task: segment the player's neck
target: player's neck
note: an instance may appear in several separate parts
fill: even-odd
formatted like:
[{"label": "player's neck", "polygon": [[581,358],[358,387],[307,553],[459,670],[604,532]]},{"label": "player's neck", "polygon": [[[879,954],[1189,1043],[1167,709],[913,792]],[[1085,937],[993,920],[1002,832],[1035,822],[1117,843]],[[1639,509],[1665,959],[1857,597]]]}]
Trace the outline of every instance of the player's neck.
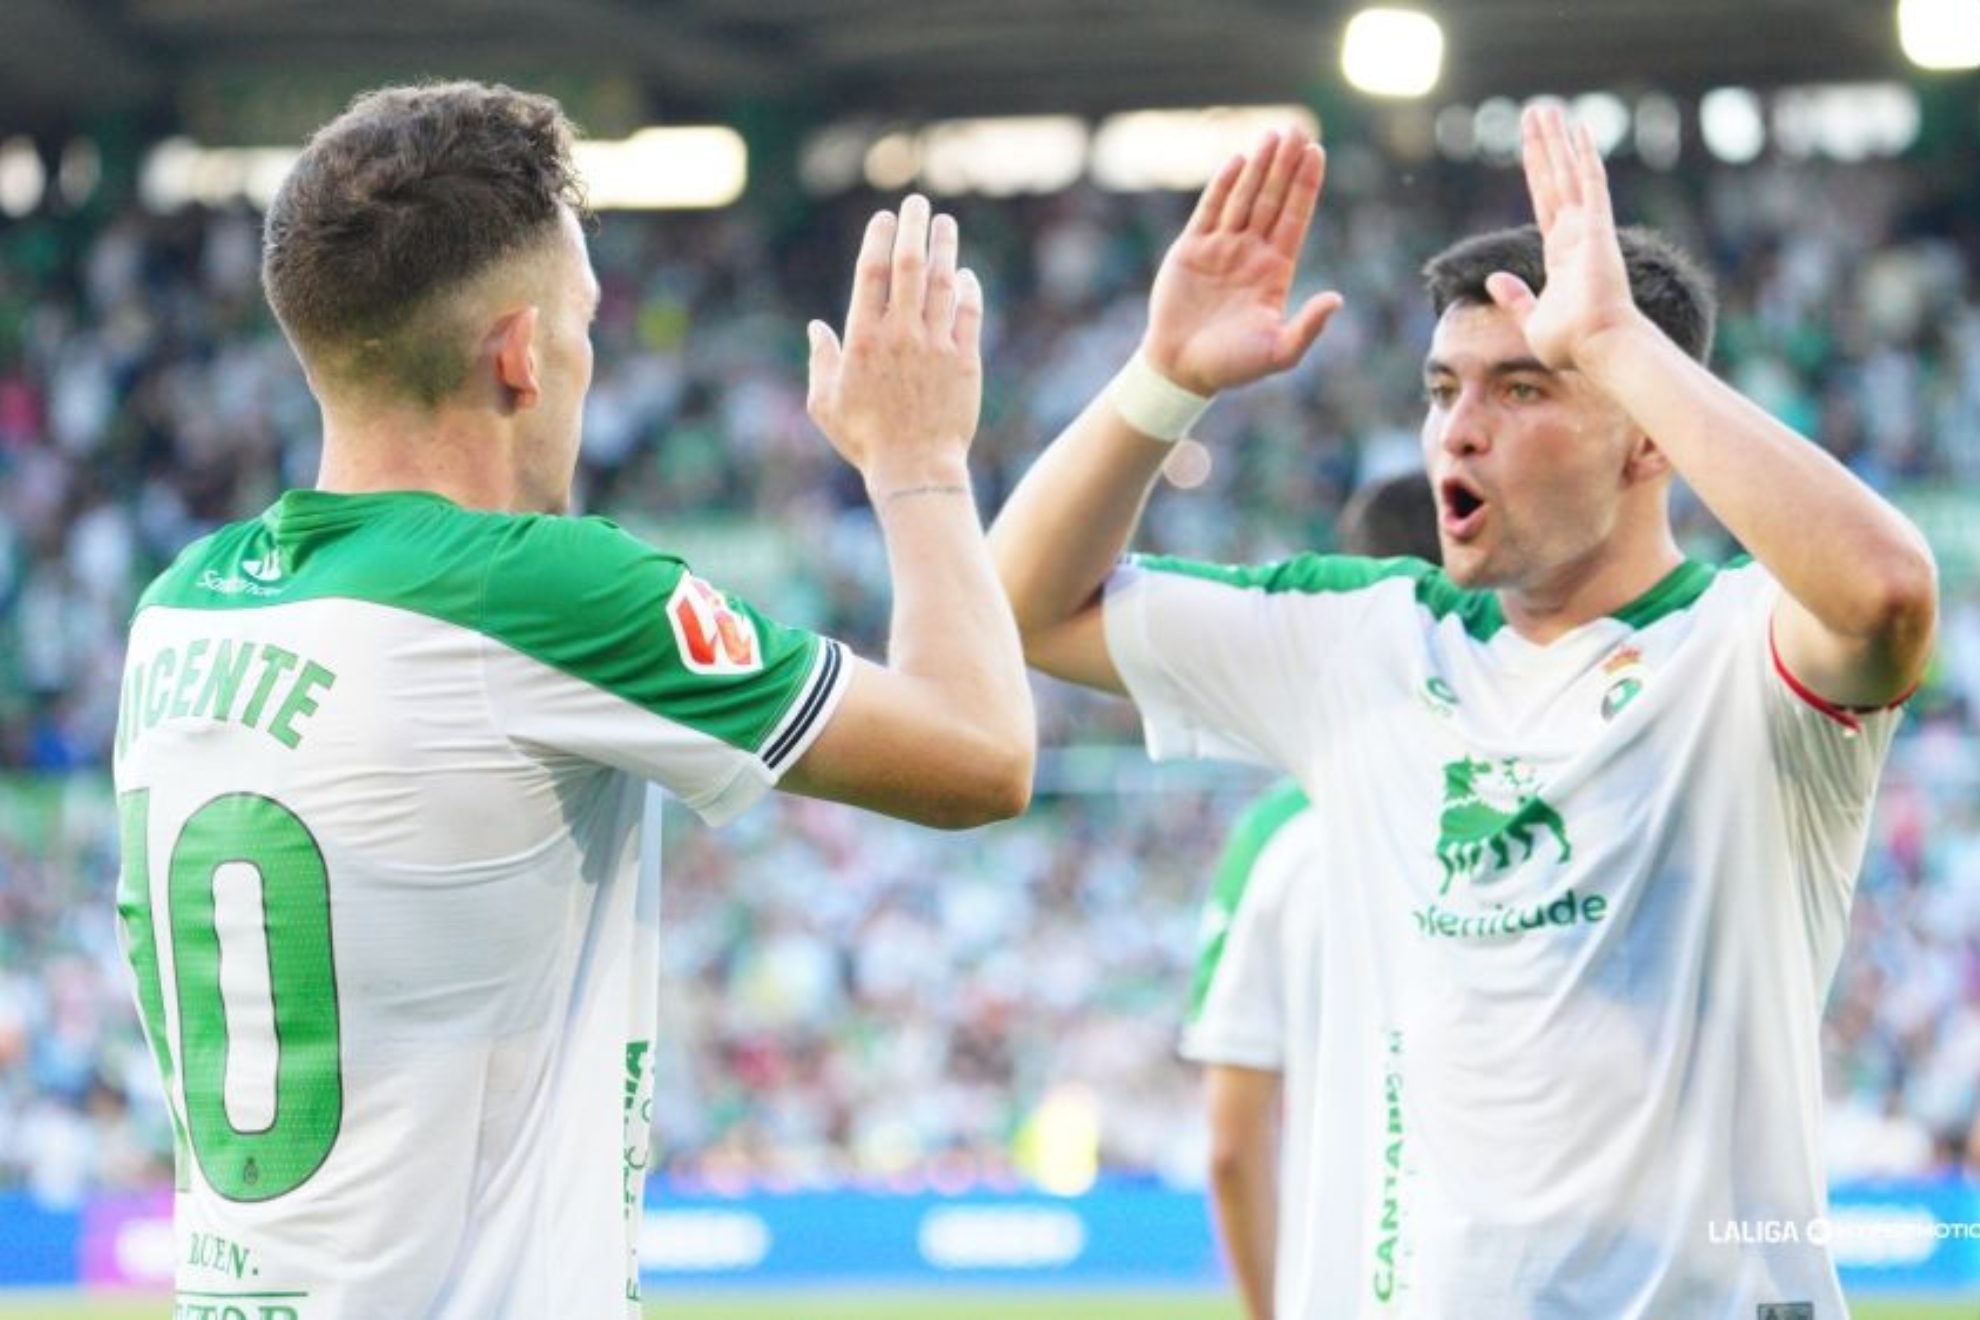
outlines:
[{"label": "player's neck", "polygon": [[1544,646],[1594,620],[1610,616],[1649,592],[1685,559],[1666,525],[1655,528],[1655,534],[1627,538],[1619,534],[1586,558],[1563,566],[1533,581],[1501,588],[1497,594],[1507,623],[1525,639]]},{"label": "player's neck", "polygon": [[512,437],[485,423],[444,409],[427,415],[386,412],[339,416],[326,409],[323,448],[316,488],[335,493],[358,494],[413,490],[439,494],[466,508],[497,511],[519,509],[521,490]]}]

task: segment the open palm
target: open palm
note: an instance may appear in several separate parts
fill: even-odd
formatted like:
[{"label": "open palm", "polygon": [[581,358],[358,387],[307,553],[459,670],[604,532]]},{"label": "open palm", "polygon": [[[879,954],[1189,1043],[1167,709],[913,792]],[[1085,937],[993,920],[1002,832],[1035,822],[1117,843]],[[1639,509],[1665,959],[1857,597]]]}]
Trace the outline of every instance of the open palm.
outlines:
[{"label": "open palm", "polygon": [[1570,368],[1606,332],[1628,323],[1636,314],[1618,238],[1605,171],[1599,151],[1586,128],[1571,128],[1559,105],[1529,106],[1522,119],[1523,164],[1542,242],[1547,283],[1537,296],[1517,277],[1503,273],[1492,276],[1488,288],[1497,303],[1514,313],[1534,354],[1551,368]]},{"label": "open palm", "polygon": [[1342,302],[1337,292],[1314,295],[1290,317],[1286,311],[1299,253],[1312,218],[1324,175],[1324,153],[1302,133],[1269,134],[1249,156],[1232,158],[1205,190],[1187,227],[1166,253],[1153,286],[1149,327],[1142,349],[1155,368],[1184,388],[1208,396],[1288,368],[1300,359]]}]

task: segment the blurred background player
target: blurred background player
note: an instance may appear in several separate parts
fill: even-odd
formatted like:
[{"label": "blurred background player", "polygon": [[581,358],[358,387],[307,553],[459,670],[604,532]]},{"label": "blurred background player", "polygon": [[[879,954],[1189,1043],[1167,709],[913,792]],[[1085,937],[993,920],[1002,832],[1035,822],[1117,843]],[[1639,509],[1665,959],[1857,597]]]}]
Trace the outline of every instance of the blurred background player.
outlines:
[{"label": "blurred background player", "polygon": [[[1328,1149],[1326,1107],[1314,1066],[1327,1025],[1318,974],[1328,939],[1340,933],[1322,918],[1330,882],[1323,826],[1296,782],[1281,781],[1236,819],[1204,907],[1200,954],[1180,1053],[1202,1065],[1208,1131],[1211,1208],[1235,1283],[1252,1320],[1272,1320],[1281,1233],[1289,1247],[1282,1260],[1289,1274],[1304,1268],[1299,1244],[1309,1240],[1318,1206],[1304,1191],[1336,1184],[1316,1163]],[[1371,558],[1405,556],[1440,564],[1436,501],[1425,474],[1414,471],[1370,484],[1355,493],[1343,510],[1338,531],[1340,553]],[[1296,1191],[1289,1204],[1281,1195],[1282,1185]]]},{"label": "blurred background player", "polygon": [[[1757,1312],[1846,1313],[1828,1244],[1751,1224],[1804,1225],[1824,1213],[1817,1036],[1896,711],[1925,670],[1937,620],[1935,566],[1918,529],[1839,464],[1709,373],[1713,296],[1701,275],[1667,242],[1615,228],[1604,167],[1590,135],[1550,104],[1522,112],[1523,163],[1535,224],[1447,247],[1425,270],[1436,321],[1424,367],[1423,453],[1438,500],[1444,567],[1305,557],[1256,569],[1122,556],[1164,455],[1217,393],[1295,365],[1342,305],[1338,293],[1314,293],[1288,315],[1288,292],[1324,177],[1324,154],[1298,132],[1273,136],[1219,173],[1157,273],[1141,351],[1038,460],[994,523],[991,541],[1033,665],[1062,678],[1135,698],[1154,758],[1237,756],[1292,772],[1324,819],[1329,923],[1342,927],[1318,994],[1346,1026],[1317,1064],[1333,1137],[1355,1157],[1352,1179],[1328,1190],[1280,1312],[1313,1320],[1385,1315],[1745,1319]],[[1754,558],[1718,570],[1683,556],[1670,529],[1669,488],[1679,474]]]},{"label": "blurred background player", "polygon": [[132,628],[115,770],[125,831],[118,903],[140,1006],[178,1131],[177,1282],[189,1308],[268,1302],[289,1318],[637,1316],[636,1231],[642,1204],[658,985],[657,876],[636,868],[644,781],[659,783],[710,822],[727,822],[774,785],[948,827],[1016,814],[1029,796],[1034,721],[1014,630],[985,555],[965,460],[980,406],[980,289],[957,265],[957,228],[918,197],[871,219],[860,251],[844,338],[813,324],[809,410],[864,481],[890,554],[896,598],[890,668],[862,662],[830,639],[779,625],[604,520],[567,518],[598,298],[571,161],[572,129],[554,100],[501,87],[458,82],[371,92],[316,135],[275,198],[264,232],[264,287],[321,404],[324,439],[318,483],[192,545],[141,600]]}]

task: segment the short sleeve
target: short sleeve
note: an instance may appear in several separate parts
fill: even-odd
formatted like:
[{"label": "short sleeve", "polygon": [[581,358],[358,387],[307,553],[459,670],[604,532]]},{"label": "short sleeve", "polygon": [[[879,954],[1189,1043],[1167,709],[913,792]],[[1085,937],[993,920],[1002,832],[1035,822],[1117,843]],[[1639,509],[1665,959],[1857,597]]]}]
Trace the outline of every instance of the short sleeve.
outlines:
[{"label": "short sleeve", "polygon": [[1143,717],[1149,753],[1155,759],[1233,759],[1296,772],[1325,731],[1351,668],[1405,663],[1425,621],[1455,609],[1495,609],[1489,596],[1468,596],[1451,588],[1429,564],[1413,559],[1372,560],[1345,556],[1302,555],[1269,566],[1231,567],[1158,557],[1132,557],[1110,576],[1104,600],[1104,624],[1110,656]]},{"label": "short sleeve", "polygon": [[486,675],[496,716],[512,738],[626,771],[664,785],[710,821],[727,820],[769,788],[799,759],[830,717],[849,677],[842,647],[828,638],[769,620],[748,603],[691,572],[684,564],[599,519],[520,520],[493,555],[481,631],[493,642],[535,664],[490,664]]},{"label": "short sleeve", "polygon": [[1180,1045],[1181,1056],[1197,1062],[1280,1071],[1283,1067],[1287,1015],[1283,936],[1287,897],[1299,874],[1313,863],[1312,815],[1304,795],[1288,783],[1262,798],[1239,819],[1219,863],[1212,890],[1204,905],[1192,1002]]}]

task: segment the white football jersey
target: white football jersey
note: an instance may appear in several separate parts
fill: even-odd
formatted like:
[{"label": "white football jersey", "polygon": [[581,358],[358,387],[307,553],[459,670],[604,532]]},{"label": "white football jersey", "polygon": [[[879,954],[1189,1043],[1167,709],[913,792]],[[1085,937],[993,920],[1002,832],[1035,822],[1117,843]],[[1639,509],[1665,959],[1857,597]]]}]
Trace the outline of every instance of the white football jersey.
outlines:
[{"label": "white football jersey", "polygon": [[1143,714],[1154,757],[1231,756],[1287,769],[1312,800],[1317,826],[1311,905],[1290,910],[1318,951],[1307,990],[1324,1010],[1319,1030],[1285,1031],[1283,1071],[1310,1080],[1311,1099],[1287,1113],[1288,1147],[1306,1153],[1280,1245],[1279,1312],[1289,1320],[1479,1316],[1523,1320],[1749,1320],[1765,1314],[1839,1320],[1846,1313],[1827,1246],[1820,1141],[1819,1021],[1843,942],[1875,784],[1899,715],[1850,715],[1801,692],[1773,657],[1768,622],[1780,589],[1760,567],[1684,564],[1633,604],[1542,646],[1506,627],[1494,595],[1461,590],[1421,561],[1306,556],[1267,568],[1229,569],[1154,558],[1130,562],[1110,582],[1105,617],[1110,652]]},{"label": "white football jersey", "polygon": [[775,625],[603,520],[469,512],[436,495],[289,493],[258,520],[230,526],[191,547],[143,596],[131,628],[115,762],[124,839],[118,909],[141,1012],[177,1129],[177,1315],[302,1320],[605,1318],[638,1315],[636,1239],[646,1160],[658,987],[657,876],[637,868],[644,781],[658,782],[711,822],[727,820],[770,788],[828,720],[847,672],[837,643]]},{"label": "white football jersey", "polygon": [[[1278,1230],[1283,1242],[1296,1245],[1278,1256],[1282,1275],[1302,1274],[1306,1266],[1294,1258],[1314,1239],[1320,1202],[1311,1195],[1316,1142],[1323,1150],[1333,1137],[1314,1066],[1324,1051],[1317,1044],[1321,1033],[1349,1028],[1338,1013],[1323,1012],[1320,968],[1330,955],[1325,946],[1331,930],[1323,918],[1329,894],[1323,824],[1297,786],[1287,782],[1262,795],[1234,824],[1203,908],[1198,965],[1179,1053],[1201,1064],[1240,1067],[1281,1074],[1282,1125],[1278,1167],[1280,1188]],[[1279,1301],[1286,1315],[1303,1315],[1288,1298]]]}]

